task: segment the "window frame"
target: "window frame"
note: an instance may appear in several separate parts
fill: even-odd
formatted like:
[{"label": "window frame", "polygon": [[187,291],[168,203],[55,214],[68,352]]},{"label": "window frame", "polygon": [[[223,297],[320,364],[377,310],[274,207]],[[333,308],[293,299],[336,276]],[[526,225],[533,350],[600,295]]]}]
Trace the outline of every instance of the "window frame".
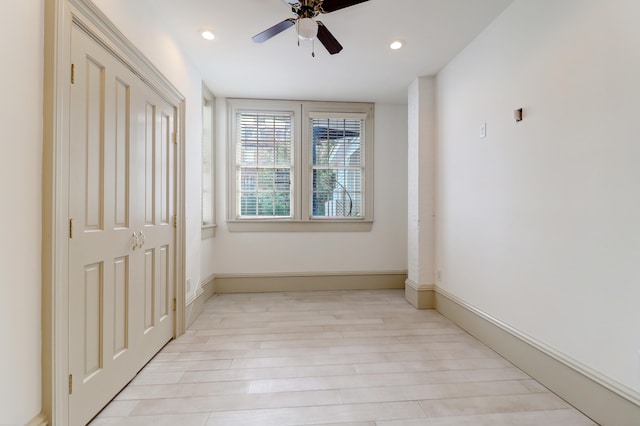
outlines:
[{"label": "window frame", "polygon": [[[370,231],[374,222],[373,209],[373,189],[374,103],[361,103],[242,99],[227,99],[228,138],[227,151],[227,225],[230,232],[363,232]],[[291,198],[292,215],[285,218],[240,217],[238,213],[236,161],[236,144],[238,133],[236,114],[243,112],[291,112],[293,117],[292,134],[293,138],[291,177],[292,181]],[[365,215],[356,217],[343,217],[313,216],[312,201],[313,196],[312,133],[311,117],[313,113],[347,118],[360,117],[364,120],[364,134],[362,162],[362,204]]]},{"label": "window frame", "polygon": [[[211,238],[215,236],[216,225],[216,120],[216,98],[208,88],[203,83],[202,88],[202,115],[203,121],[202,125],[201,152],[202,156],[201,167],[201,239]],[[205,223],[205,180],[207,180],[211,190],[210,201],[210,222]],[[208,179],[204,171],[205,153],[204,148],[204,144],[209,144],[209,161],[211,169]],[[210,126],[209,134],[207,138],[205,126]]]}]

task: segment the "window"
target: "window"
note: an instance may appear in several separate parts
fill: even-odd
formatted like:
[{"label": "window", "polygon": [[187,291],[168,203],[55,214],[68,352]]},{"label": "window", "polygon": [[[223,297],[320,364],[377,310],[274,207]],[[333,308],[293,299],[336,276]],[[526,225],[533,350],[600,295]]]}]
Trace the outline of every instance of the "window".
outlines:
[{"label": "window", "polygon": [[363,213],[362,195],[363,181],[363,132],[366,115],[353,116],[348,118],[343,114],[330,114],[310,113],[312,159],[311,163],[312,177],[312,218],[360,218]]},{"label": "window", "polygon": [[214,131],[215,109],[215,99],[209,90],[203,86],[202,112],[202,144],[201,148],[202,154],[202,192],[201,196],[202,208],[202,238],[208,238],[214,236],[215,224],[215,135]]},{"label": "window", "polygon": [[238,218],[292,218],[291,199],[292,147],[293,115],[286,112],[242,111],[236,115],[238,134],[236,142],[236,176],[238,183],[238,198],[237,203],[239,207]]},{"label": "window", "polygon": [[228,102],[230,138],[228,224],[231,231],[281,231],[296,230],[361,231],[370,229],[373,218],[372,186],[373,142],[373,105],[362,103],[342,103],[246,100],[232,99]]}]

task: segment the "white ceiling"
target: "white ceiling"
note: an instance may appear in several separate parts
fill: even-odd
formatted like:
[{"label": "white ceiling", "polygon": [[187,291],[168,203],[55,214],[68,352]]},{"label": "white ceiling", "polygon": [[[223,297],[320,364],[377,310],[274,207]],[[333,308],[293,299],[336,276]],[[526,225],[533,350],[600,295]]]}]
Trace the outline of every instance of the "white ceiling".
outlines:
[{"label": "white ceiling", "polygon": [[[418,76],[434,75],[442,68],[510,4],[513,0],[373,0],[318,17],[345,48],[337,55],[329,55],[321,44],[316,41],[316,58],[311,57],[311,43],[306,41],[298,48],[295,28],[291,28],[262,44],[252,43],[252,36],[293,15],[284,0],[152,0],[150,5],[203,75],[205,84],[219,97],[237,97],[405,103],[408,85]],[[204,41],[199,34],[201,28],[211,28],[217,37],[213,42]],[[389,49],[390,41],[402,39],[406,46],[397,52]]]}]

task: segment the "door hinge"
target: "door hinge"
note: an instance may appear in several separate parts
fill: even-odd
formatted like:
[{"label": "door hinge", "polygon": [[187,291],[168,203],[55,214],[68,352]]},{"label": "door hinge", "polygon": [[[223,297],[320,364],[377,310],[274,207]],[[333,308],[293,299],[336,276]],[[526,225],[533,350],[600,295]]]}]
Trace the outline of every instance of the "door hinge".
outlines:
[{"label": "door hinge", "polygon": [[175,297],[173,300],[173,311],[176,312],[177,308],[177,302]]},{"label": "door hinge", "polygon": [[173,218],[173,227],[176,228],[177,228],[177,215],[174,215]]},{"label": "door hinge", "polygon": [[177,132],[173,132],[173,143],[177,145]]},{"label": "door hinge", "polygon": [[71,84],[75,84],[75,64],[71,64]]},{"label": "door hinge", "polygon": [[69,219],[69,238],[72,239],[73,237],[73,218]]},{"label": "door hinge", "polygon": [[69,395],[71,395],[73,391],[73,379],[72,374],[69,374]]}]

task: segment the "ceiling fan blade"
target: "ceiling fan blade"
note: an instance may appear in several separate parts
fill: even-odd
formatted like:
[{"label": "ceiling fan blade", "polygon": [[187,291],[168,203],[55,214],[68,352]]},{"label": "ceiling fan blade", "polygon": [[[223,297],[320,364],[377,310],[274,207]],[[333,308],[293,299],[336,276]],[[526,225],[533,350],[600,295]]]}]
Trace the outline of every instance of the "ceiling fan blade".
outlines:
[{"label": "ceiling fan blade", "polygon": [[318,29],[317,38],[324,46],[331,55],[339,53],[343,48],[343,47],[331,33],[321,21],[317,21],[318,25]]},{"label": "ceiling fan blade", "polygon": [[324,13],[328,13],[364,2],[369,0],[324,0],[321,6]]},{"label": "ceiling fan blade", "polygon": [[257,43],[261,43],[266,41],[278,34],[294,25],[295,25],[295,19],[291,18],[283,21],[256,35],[252,37],[252,40]]}]

